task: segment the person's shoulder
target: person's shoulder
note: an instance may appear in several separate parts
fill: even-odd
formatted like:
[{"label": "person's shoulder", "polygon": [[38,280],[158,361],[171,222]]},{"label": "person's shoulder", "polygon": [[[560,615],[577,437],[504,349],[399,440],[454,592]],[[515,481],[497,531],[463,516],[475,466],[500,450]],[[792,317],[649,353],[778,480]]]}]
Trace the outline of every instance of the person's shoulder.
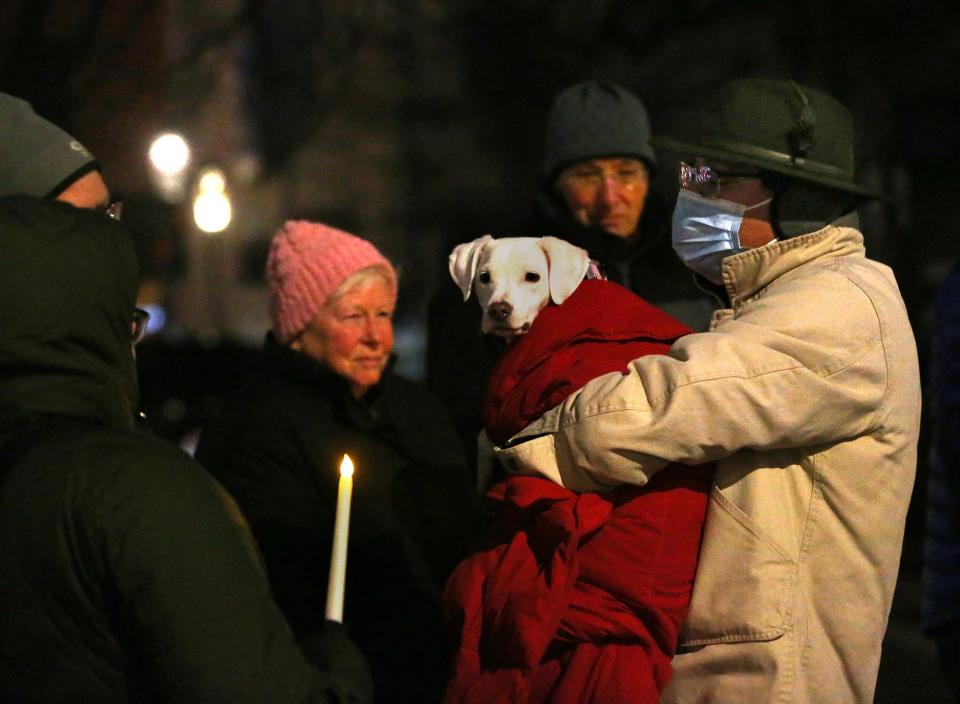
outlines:
[{"label": "person's shoulder", "polygon": [[246,385],[229,396],[216,419],[231,426],[255,428],[263,422],[275,427],[285,420],[294,422],[307,408],[312,416],[322,415],[332,407],[331,397],[322,386],[303,379],[295,379],[272,367],[267,367],[251,379]]},{"label": "person's shoulder", "polygon": [[54,237],[62,229],[75,227],[81,224],[109,232],[115,226],[115,222],[90,209],[76,207],[62,201],[26,195],[10,195],[0,197],[0,219],[6,236],[7,230],[20,231],[29,231],[38,230]]},{"label": "person's shoulder", "polygon": [[423,383],[408,378],[395,372],[391,372],[384,375],[383,380],[386,392],[390,395],[413,400],[435,401],[439,403],[436,396]]},{"label": "person's shoulder", "polygon": [[408,419],[425,416],[449,418],[449,412],[438,396],[425,385],[395,373],[390,373],[384,377],[384,383],[386,394],[395,413],[399,413]]},{"label": "person's shoulder", "polygon": [[96,473],[115,481],[128,480],[149,482],[155,480],[158,475],[169,477],[176,474],[193,474],[199,466],[188,453],[179,446],[140,430],[120,430],[101,428],[89,432],[81,444],[80,459],[84,466],[95,468]]},{"label": "person's shoulder", "polygon": [[7,215],[31,213],[66,213],[70,212],[63,203],[46,198],[19,194],[15,195],[8,195],[0,197],[0,213]]},{"label": "person's shoulder", "polygon": [[901,328],[900,319],[906,316],[894,281],[887,280],[882,271],[861,256],[857,262],[823,262],[817,265],[799,267],[773,280],[761,293],[744,304],[738,319],[775,331],[789,338],[815,340],[820,347],[845,350],[844,355],[849,356],[879,344],[885,335]]},{"label": "person's shoulder", "polygon": [[122,501],[149,504],[181,501],[186,497],[208,492],[213,481],[201,465],[180,447],[142,431],[99,428],[87,432],[77,448],[77,470],[82,476],[92,505],[113,506]]},{"label": "person's shoulder", "polygon": [[[822,299],[832,295],[857,308],[849,314],[860,313],[871,318],[875,315],[889,320],[892,312],[903,313],[905,306],[895,273],[889,265],[869,258],[859,253],[838,256],[831,261],[824,262],[825,266],[811,267],[801,279],[809,287],[822,289],[819,294]],[[810,290],[810,296],[817,296],[816,291]]]},{"label": "person's shoulder", "polygon": [[196,459],[218,476],[224,471],[239,464],[246,466],[262,460],[263,452],[272,456],[288,453],[295,456],[301,446],[298,437],[334,417],[332,401],[322,395],[266,371],[245,387],[228,397],[217,414],[206,422],[201,431],[195,454]]},{"label": "person's shoulder", "polygon": [[420,449],[411,450],[412,454],[439,464],[449,463],[458,464],[463,463],[463,450],[453,417],[447,405],[433,392],[424,385],[393,373],[384,376],[384,410],[390,421],[401,433],[408,435],[411,440],[425,437],[424,433],[429,433],[431,439],[429,445],[420,444]]}]

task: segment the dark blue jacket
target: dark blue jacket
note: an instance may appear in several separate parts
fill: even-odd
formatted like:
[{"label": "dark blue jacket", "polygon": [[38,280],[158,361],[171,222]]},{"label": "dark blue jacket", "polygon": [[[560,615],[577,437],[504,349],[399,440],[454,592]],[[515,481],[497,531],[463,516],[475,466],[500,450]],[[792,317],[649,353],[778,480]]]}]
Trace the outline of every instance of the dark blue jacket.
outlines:
[{"label": "dark blue jacket", "polygon": [[932,373],[930,383],[934,404],[933,411],[936,424],[930,459],[927,492],[927,528],[924,555],[925,598],[923,608],[923,628],[930,636],[960,630],[960,266],[944,280],[938,293],[934,310],[934,333],[932,345]]}]

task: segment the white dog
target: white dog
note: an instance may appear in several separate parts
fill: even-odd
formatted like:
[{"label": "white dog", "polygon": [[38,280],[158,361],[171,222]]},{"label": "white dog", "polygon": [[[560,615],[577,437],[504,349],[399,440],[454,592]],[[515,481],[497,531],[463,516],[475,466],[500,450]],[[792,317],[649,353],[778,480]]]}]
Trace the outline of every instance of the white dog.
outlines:
[{"label": "white dog", "polygon": [[591,262],[587,251],[555,237],[541,237],[496,238],[486,235],[471,242],[457,245],[449,256],[449,272],[461,290],[466,302],[474,291],[483,312],[481,331],[510,339],[526,333],[539,312],[550,302],[559,304],[569,297],[591,269]]}]

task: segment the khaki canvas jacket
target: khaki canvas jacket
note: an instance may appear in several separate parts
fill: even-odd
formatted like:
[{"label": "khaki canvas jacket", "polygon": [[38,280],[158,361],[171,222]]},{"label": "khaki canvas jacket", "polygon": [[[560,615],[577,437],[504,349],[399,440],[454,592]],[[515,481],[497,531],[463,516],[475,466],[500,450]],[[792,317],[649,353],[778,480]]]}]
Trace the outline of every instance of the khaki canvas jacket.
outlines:
[{"label": "khaki canvas jacket", "polygon": [[627,373],[601,376],[517,435],[496,455],[510,471],[540,473],[574,490],[595,490],[625,482],[642,484],[669,462],[718,462],[689,617],[681,635],[682,652],[674,660],[675,674],[662,702],[872,702],[882,642],[896,581],[906,513],[914,479],[920,411],[919,376],[915,341],[892,270],[865,257],[862,234],[850,227],[833,226],[726,258],[722,271],[732,307],[715,312],[709,332],[684,336],[664,355],[635,359]]}]

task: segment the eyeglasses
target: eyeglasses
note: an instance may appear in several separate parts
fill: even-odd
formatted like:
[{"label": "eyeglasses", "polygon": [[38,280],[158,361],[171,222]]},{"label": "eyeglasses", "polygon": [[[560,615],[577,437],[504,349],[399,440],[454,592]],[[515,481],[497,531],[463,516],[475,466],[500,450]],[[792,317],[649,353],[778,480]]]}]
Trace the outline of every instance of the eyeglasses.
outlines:
[{"label": "eyeglasses", "polygon": [[694,166],[680,161],[679,174],[680,187],[687,190],[694,190],[705,196],[712,197],[716,195],[721,187],[730,181],[747,178],[756,178],[760,176],[760,171],[748,172],[719,172],[711,166]]},{"label": "eyeglasses", "polygon": [[123,199],[117,197],[110,200],[108,204],[100,209],[103,213],[113,220],[120,221],[122,216],[123,204]]},{"label": "eyeglasses", "polygon": [[134,308],[131,321],[131,337],[133,345],[139,344],[143,339],[147,333],[150,316],[149,312],[140,308]]},{"label": "eyeglasses", "polygon": [[608,170],[588,164],[571,167],[560,177],[571,187],[584,190],[589,189],[594,190],[599,188],[607,178],[611,178],[619,185],[626,188],[634,188],[648,180],[648,172],[641,162],[624,164]]}]

